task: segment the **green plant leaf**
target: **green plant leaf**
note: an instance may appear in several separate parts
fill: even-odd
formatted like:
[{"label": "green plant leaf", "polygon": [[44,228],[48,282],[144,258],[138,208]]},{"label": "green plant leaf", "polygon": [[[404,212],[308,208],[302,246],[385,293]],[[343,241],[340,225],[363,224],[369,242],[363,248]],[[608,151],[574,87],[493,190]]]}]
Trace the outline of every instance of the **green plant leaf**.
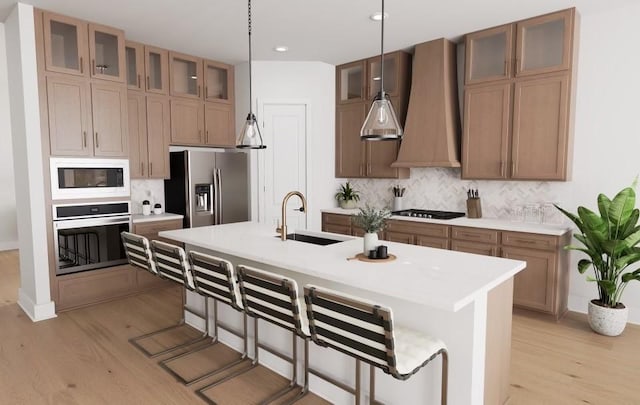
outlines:
[{"label": "green plant leaf", "polygon": [[620,231],[619,238],[626,238],[633,233],[640,229],[637,225],[638,220],[640,217],[640,210],[634,209],[631,214],[631,215],[624,225]]},{"label": "green plant leaf", "polygon": [[607,240],[602,243],[603,252],[610,256],[616,257],[620,255],[623,251],[629,247],[624,240],[612,239],[614,240]]},{"label": "green plant leaf", "polygon": [[587,276],[586,279],[586,281],[591,282],[595,282],[598,280],[596,279],[592,276]]},{"label": "green plant leaf", "polygon": [[583,225],[581,219],[577,216],[565,210],[557,205],[553,205],[559,210],[573,222],[575,223],[578,228],[583,234],[584,232]]},{"label": "green plant leaf", "polygon": [[639,242],[640,244],[640,230],[625,238],[624,241],[627,246],[627,248],[635,247]]},{"label": "green plant leaf", "polygon": [[615,264],[617,268],[621,269],[627,266],[635,263],[639,261],[640,261],[640,253],[631,253],[620,257],[616,260]]},{"label": "green plant leaf", "polygon": [[[635,192],[633,188],[627,187],[619,192],[612,201],[608,213],[608,221],[617,229],[621,228],[630,217],[635,207]],[[618,237],[617,232],[614,237]]]},{"label": "green plant leaf", "polygon": [[632,280],[640,281],[640,270],[636,270],[636,271],[622,275],[622,280],[625,284],[626,283]]},{"label": "green plant leaf", "polygon": [[582,275],[592,264],[592,262],[591,261],[586,259],[583,259],[579,261],[578,266],[578,270]]},{"label": "green plant leaf", "polygon": [[601,281],[597,281],[598,285],[602,287],[609,297],[611,297],[615,294],[617,287],[615,282],[611,280],[599,280]]},{"label": "green plant leaf", "polygon": [[597,198],[598,206],[599,211],[602,218],[608,218],[608,213],[611,205],[611,201],[607,196],[603,194],[599,194]]}]

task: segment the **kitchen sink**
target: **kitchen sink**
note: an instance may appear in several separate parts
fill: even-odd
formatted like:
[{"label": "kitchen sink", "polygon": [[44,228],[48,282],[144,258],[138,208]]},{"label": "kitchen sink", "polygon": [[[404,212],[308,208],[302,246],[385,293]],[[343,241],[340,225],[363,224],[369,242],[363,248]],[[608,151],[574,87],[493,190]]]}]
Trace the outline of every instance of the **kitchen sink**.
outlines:
[{"label": "kitchen sink", "polygon": [[[294,233],[290,233],[286,235],[288,240],[298,241],[301,242],[324,246],[333,244],[343,242],[344,240],[331,239],[327,238],[309,235]],[[281,236],[275,236],[279,238]]]}]

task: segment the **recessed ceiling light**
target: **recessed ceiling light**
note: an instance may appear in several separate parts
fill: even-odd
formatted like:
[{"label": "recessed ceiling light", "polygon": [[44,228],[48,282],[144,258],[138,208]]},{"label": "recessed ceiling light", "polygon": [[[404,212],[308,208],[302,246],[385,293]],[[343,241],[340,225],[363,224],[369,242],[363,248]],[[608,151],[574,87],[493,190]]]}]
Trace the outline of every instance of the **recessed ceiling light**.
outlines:
[{"label": "recessed ceiling light", "polygon": [[279,52],[287,52],[289,48],[286,46],[277,46],[273,48],[274,51]]},{"label": "recessed ceiling light", "polygon": [[[381,12],[377,12],[369,16],[369,18],[373,21],[381,21],[382,19],[382,14]],[[384,14],[384,19],[388,19],[389,17],[389,15],[386,11]]]}]

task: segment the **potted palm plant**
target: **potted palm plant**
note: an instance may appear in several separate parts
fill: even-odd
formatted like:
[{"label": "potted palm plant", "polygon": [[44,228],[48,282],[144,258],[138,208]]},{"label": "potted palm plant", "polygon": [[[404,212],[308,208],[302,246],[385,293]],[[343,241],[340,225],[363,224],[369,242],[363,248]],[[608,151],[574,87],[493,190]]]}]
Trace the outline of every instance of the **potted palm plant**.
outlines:
[{"label": "potted palm plant", "polygon": [[335,198],[338,202],[340,207],[344,209],[352,209],[356,208],[356,204],[360,199],[359,193],[351,187],[350,183],[348,182],[345,184],[340,186],[339,191],[335,194]]},{"label": "potted palm plant", "polygon": [[363,254],[368,255],[369,251],[377,248],[378,244],[378,232],[382,231],[386,226],[386,220],[391,216],[391,212],[386,209],[378,210],[367,205],[363,208],[360,208],[360,212],[352,218],[353,224],[363,229],[365,233],[364,238],[364,243]]},{"label": "potted palm plant", "polygon": [[588,318],[591,328],[597,333],[609,336],[616,336],[622,333],[627,323],[628,309],[621,303],[622,295],[628,283],[633,280],[640,280],[640,269],[634,265],[640,262],[640,226],[637,225],[640,214],[640,210],[636,209],[635,180],[633,185],[622,190],[612,200],[601,193],[597,199],[599,214],[581,206],[577,208],[577,216],[557,206],[560,211],[575,223],[581,233],[573,235],[582,245],[567,245],[564,249],[580,251],[588,256],[578,262],[578,270],[582,275],[592,266],[596,277],[587,277],[588,281],[596,282],[598,291],[598,299],[594,299],[589,303]]}]

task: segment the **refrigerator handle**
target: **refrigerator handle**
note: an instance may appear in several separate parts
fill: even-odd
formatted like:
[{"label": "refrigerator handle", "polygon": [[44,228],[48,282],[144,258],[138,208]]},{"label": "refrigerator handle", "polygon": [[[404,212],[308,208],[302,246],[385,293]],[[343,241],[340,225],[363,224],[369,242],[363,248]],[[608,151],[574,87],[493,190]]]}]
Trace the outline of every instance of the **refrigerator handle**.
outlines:
[{"label": "refrigerator handle", "polygon": [[217,208],[216,206],[217,223],[222,224],[223,217],[222,191],[222,177],[220,169],[215,169],[216,175],[216,187],[217,191],[215,196],[216,198],[216,202]]}]

